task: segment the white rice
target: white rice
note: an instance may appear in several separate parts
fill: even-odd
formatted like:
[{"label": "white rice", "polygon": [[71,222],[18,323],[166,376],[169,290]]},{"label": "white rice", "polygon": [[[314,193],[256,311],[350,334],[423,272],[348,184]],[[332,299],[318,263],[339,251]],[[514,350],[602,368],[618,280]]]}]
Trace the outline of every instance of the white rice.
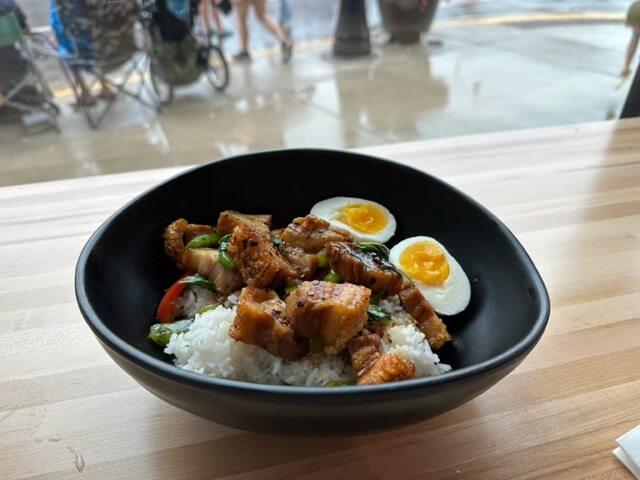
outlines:
[{"label": "white rice", "polygon": [[[164,353],[175,355],[174,363],[180,368],[207,375],[265,384],[278,384],[312,386],[322,386],[334,383],[352,382],[356,379],[352,367],[339,357],[317,353],[296,362],[288,362],[272,355],[261,348],[233,340],[228,333],[236,313],[237,295],[231,295],[223,305],[202,314],[197,314],[188,332],[172,335]],[[450,366],[439,362],[438,356],[432,353],[423,333],[416,328],[410,318],[399,305],[397,299],[381,300],[380,305],[392,315],[392,324],[383,340],[383,350],[415,363],[417,376],[437,375],[451,370]],[[195,305],[201,297],[196,295]]]},{"label": "white rice", "polygon": [[216,295],[208,289],[193,285],[188,288],[186,288],[178,300],[176,304],[177,309],[187,317],[193,317],[197,311],[201,308],[218,302]]},{"label": "white rice", "polygon": [[412,324],[407,325],[398,325],[390,327],[387,331],[384,341],[384,350],[393,355],[411,361],[416,366],[416,377],[437,375],[451,370],[451,366],[447,364],[441,363],[437,355],[433,353],[423,333]]}]

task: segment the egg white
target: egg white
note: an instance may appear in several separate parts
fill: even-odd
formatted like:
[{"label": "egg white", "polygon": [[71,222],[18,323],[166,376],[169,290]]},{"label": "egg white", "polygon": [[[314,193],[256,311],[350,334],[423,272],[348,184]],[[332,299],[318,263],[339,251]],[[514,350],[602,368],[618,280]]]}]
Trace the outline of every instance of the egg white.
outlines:
[{"label": "egg white", "polygon": [[[390,251],[389,259],[392,264],[409,276],[410,276],[418,288],[437,313],[445,315],[454,315],[463,311],[468,305],[470,301],[471,291],[470,283],[466,274],[455,258],[448,252],[444,246],[432,237],[424,236],[415,236],[404,240],[394,246]],[[439,286],[428,285],[413,277],[403,270],[400,261],[400,257],[403,251],[412,244],[425,241],[433,242],[441,248],[445,255],[449,264],[449,275],[443,285]]]},{"label": "egg white", "polygon": [[[351,197],[334,197],[316,203],[312,208],[310,213],[328,222],[335,228],[346,230],[358,241],[369,241],[383,243],[387,242],[395,233],[396,229],[396,222],[395,218],[388,209],[379,203],[363,199]],[[368,204],[375,205],[386,213],[387,217],[387,225],[379,232],[372,234],[368,234],[354,229],[348,225],[338,220],[341,214],[341,208],[353,204]]]}]

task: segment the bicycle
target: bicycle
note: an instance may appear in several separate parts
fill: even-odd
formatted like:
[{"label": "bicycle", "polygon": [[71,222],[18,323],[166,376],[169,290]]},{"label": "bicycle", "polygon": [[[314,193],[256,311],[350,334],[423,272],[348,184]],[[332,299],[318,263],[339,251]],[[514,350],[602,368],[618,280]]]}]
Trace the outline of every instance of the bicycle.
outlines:
[{"label": "bicycle", "polygon": [[[210,36],[203,32],[197,35],[193,30],[193,16],[189,15],[189,21],[181,20],[174,16],[166,22],[168,17],[164,18],[163,26],[158,20],[161,15],[172,15],[168,10],[163,0],[150,1],[143,5],[141,23],[150,41],[149,53],[150,61],[150,78],[152,87],[161,104],[168,105],[173,101],[175,87],[192,84],[204,73],[212,87],[217,91],[222,91],[228,86],[230,78],[228,63],[220,46],[212,43]],[[167,41],[166,36],[184,34],[181,39],[173,41]],[[171,32],[163,32],[162,28],[167,28],[168,23]]]}]

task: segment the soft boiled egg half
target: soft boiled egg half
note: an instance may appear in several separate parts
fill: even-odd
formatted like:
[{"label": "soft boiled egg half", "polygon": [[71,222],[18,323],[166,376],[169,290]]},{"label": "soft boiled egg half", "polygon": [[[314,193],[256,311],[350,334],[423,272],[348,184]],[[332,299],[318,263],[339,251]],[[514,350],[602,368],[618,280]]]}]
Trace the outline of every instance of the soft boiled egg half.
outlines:
[{"label": "soft boiled egg half", "polygon": [[446,315],[453,315],[459,313],[465,309],[469,303],[471,294],[470,282],[462,268],[453,256],[448,252],[444,246],[432,237],[422,236],[416,236],[404,240],[393,247],[390,251],[389,259],[392,264],[412,279],[418,288],[436,312]]},{"label": "soft boiled egg half", "polygon": [[350,197],[334,197],[319,202],[312,207],[311,213],[328,222],[334,227],[348,231],[357,241],[368,241],[384,243],[394,235],[396,228],[396,220],[386,207],[373,201]]}]

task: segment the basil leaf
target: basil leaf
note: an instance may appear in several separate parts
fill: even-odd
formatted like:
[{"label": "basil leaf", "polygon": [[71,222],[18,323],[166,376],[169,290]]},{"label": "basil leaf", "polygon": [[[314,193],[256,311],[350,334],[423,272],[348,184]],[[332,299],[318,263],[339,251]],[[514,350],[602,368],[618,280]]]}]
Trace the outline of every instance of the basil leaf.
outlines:
[{"label": "basil leaf", "polygon": [[377,255],[385,260],[388,260],[390,252],[389,248],[385,245],[381,243],[375,242],[360,242],[359,245],[360,249],[365,252],[377,254]]},{"label": "basil leaf", "polygon": [[388,313],[380,307],[376,305],[370,305],[368,309],[368,316],[369,314],[368,322],[387,322],[391,320],[391,319]]},{"label": "basil leaf", "polygon": [[197,286],[208,289],[208,290],[215,291],[215,288],[211,284],[207,278],[199,274],[195,274],[184,278],[179,281],[179,283],[192,286]]},{"label": "basil leaf", "polygon": [[370,304],[374,305],[378,305],[380,301],[383,297],[385,294],[385,292],[383,291],[371,295],[371,297]]}]

